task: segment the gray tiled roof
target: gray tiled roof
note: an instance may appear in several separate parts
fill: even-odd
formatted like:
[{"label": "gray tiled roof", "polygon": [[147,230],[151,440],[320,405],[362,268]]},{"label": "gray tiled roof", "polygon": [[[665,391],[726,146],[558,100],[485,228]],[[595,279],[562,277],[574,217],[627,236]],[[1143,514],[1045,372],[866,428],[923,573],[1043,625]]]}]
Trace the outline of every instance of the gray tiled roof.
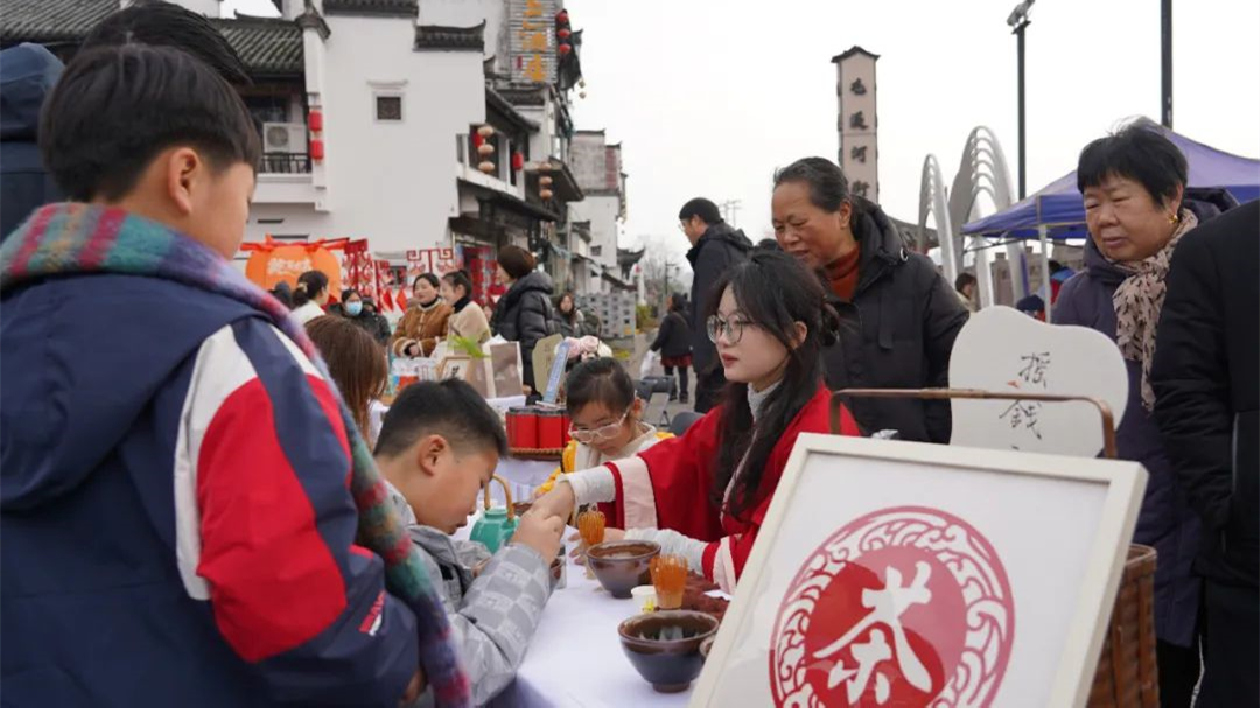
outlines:
[{"label": "gray tiled roof", "polygon": [[[92,28],[119,7],[117,0],[0,0],[0,42],[77,43],[83,40]],[[264,73],[301,73],[303,69],[302,31],[294,21],[268,18],[237,19],[211,20],[236,51],[251,72]]]},{"label": "gray tiled roof", "polygon": [[120,7],[116,0],[0,0],[0,41],[9,42],[25,41],[42,43],[64,41],[79,41],[100,21]]},{"label": "gray tiled roof", "polygon": [[384,16],[418,17],[419,13],[418,0],[325,0],[323,6],[325,14],[350,14]]},{"label": "gray tiled roof", "polygon": [[218,20],[213,22],[252,72],[265,73],[295,73],[300,74],[304,72],[302,30],[294,22],[281,19],[258,18],[256,19]]}]

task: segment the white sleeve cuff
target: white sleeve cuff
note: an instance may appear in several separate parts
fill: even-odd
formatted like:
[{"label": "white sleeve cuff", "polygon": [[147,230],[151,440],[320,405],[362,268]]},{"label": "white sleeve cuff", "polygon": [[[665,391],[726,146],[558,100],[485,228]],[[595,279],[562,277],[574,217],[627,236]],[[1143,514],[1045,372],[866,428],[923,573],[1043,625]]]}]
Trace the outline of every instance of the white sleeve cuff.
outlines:
[{"label": "white sleeve cuff", "polygon": [[559,481],[570,485],[574,492],[576,506],[580,506],[595,503],[601,503],[612,502],[616,500],[616,480],[613,472],[606,467],[603,466],[561,475]]},{"label": "white sleeve cuff", "polygon": [[662,554],[674,554],[683,556],[687,560],[689,571],[703,575],[703,556],[708,543],[690,538],[678,532],[671,530],[643,529],[633,529],[627,531],[625,536],[627,539],[651,541],[660,545]]}]

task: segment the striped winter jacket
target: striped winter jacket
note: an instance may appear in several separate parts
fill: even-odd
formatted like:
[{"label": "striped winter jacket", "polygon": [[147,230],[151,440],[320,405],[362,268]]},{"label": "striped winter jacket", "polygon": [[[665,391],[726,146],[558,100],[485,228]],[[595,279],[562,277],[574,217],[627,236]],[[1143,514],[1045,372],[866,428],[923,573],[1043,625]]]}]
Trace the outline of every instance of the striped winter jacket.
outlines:
[{"label": "striped winter jacket", "polygon": [[351,463],[333,392],[306,358],[260,314],[237,301],[168,281],[119,274],[47,279],[5,295],[0,330],[0,620],[5,647],[0,666],[5,708],[147,707],[396,706],[418,665],[417,628],[410,610],[385,592],[382,559],[353,544],[358,516],[348,488]]}]

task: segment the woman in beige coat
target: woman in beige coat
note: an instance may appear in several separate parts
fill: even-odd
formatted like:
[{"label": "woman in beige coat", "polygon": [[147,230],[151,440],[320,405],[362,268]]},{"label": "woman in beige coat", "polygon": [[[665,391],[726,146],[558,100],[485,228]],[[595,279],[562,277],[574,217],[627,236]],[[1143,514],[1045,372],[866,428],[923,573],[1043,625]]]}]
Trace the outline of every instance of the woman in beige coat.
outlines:
[{"label": "woman in beige coat", "polygon": [[452,312],[447,321],[447,336],[468,338],[480,344],[489,340],[491,335],[489,323],[481,307],[471,299],[472,284],[468,274],[463,270],[443,275],[440,291],[443,299],[452,306]]},{"label": "woman in beige coat", "polygon": [[446,336],[447,324],[453,310],[451,305],[439,298],[439,280],[433,273],[425,273],[417,276],[413,284],[413,297],[404,316],[400,321],[392,338],[391,349],[394,356],[408,356],[412,357],[429,356],[434,351],[438,338]]}]

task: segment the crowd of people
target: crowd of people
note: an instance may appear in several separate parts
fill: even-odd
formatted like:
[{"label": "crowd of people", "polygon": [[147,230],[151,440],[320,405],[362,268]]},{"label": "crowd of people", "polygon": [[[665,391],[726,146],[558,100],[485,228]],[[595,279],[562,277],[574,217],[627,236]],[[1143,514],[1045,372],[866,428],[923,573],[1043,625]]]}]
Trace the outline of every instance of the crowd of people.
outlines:
[{"label": "crowd of people", "polygon": [[[564,386],[573,442],[507,546],[496,553],[453,538],[508,449],[500,416],[463,380],[425,382],[401,390],[375,431],[369,410],[387,388],[387,357],[429,357],[442,339],[519,341],[528,386],[537,343],[553,335],[592,337],[600,323],[552,283],[527,250],[509,244],[497,254],[502,294],[488,316],[465,272],[415,277],[410,305],[395,328],[355,289],[333,294],[328,275],[313,270],[267,294],[230,263],[242,241],[261,150],[258,130],[232,84],[242,76],[239,60],[208,20],[175,6],[144,2],[107,17],[63,71],[50,71],[46,49],[23,45],[0,56],[6,111],[38,106],[38,150],[22,153],[23,180],[4,183],[5,240],[0,248],[0,546],[5,706],[462,705],[487,703],[512,680],[550,597],[549,567],[575,508],[598,505],[609,520],[608,538],[650,539],[729,592],[738,583],[798,435],[831,432],[831,389],[946,387],[952,344],[974,308],[974,279],[947,283],[929,258],[908,249],[880,206],[852,193],[842,169],[824,158],[804,158],[778,171],[769,192],[775,240],[754,246],[708,199],[691,199],[678,213],[694,274],[691,300],[675,296],[651,345],[687,400],[690,369],[697,421],[676,437],[647,424],[630,375],[616,359],[595,357],[572,368]],[[1080,154],[1077,174],[1087,213],[1086,268],[1057,289],[1051,321],[1092,328],[1114,339],[1128,366],[1130,401],[1118,431],[1119,456],[1143,463],[1150,476],[1134,541],[1158,549],[1155,614],[1162,706],[1240,706],[1260,702],[1260,279],[1260,202],[1237,205],[1225,193],[1190,190],[1185,157],[1159,132],[1138,124],[1088,144]],[[953,421],[945,402],[856,400],[840,414],[840,435],[894,434],[903,440],[948,444]],[[19,101],[10,104],[9,71],[23,72]]]}]

